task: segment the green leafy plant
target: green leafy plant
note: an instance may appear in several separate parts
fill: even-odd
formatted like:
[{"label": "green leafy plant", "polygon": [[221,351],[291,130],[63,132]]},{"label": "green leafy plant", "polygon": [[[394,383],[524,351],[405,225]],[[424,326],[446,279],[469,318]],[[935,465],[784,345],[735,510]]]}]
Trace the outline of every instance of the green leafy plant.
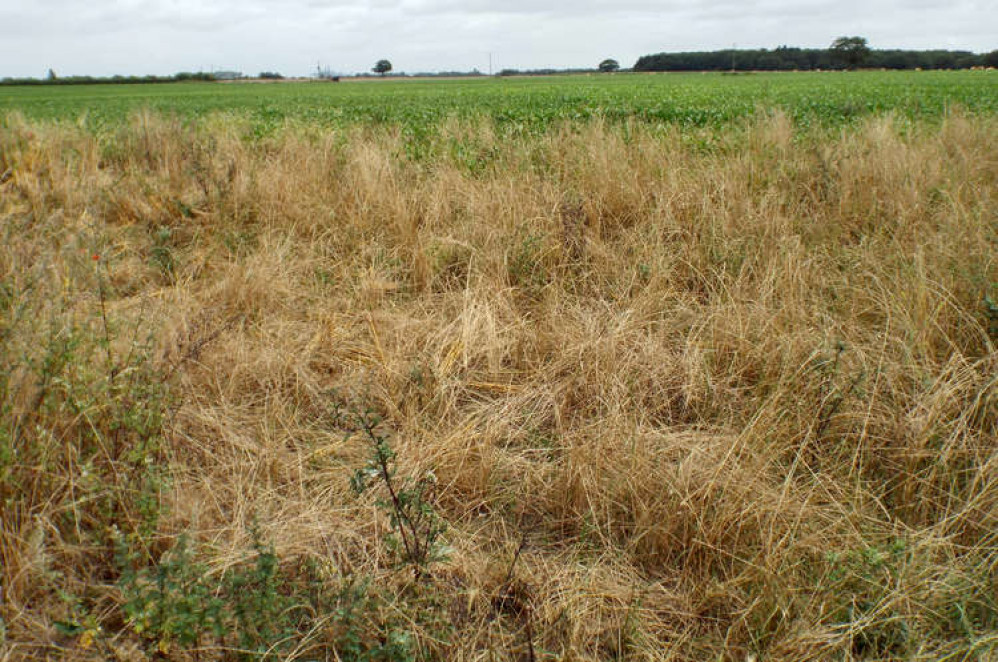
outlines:
[{"label": "green leafy plant", "polygon": [[380,431],[381,417],[369,410],[355,414],[358,425],[371,447],[371,455],[366,466],[356,471],[351,480],[351,485],[356,493],[363,493],[374,483],[380,483],[387,494],[387,498],[379,498],[377,504],[388,513],[393,528],[397,535],[390,536],[387,541],[390,548],[401,553],[405,562],[411,565],[416,581],[425,575],[431,563],[446,558],[446,549],[441,543],[441,536],[446,526],[433,509],[431,501],[436,482],[435,476],[429,472],[418,478],[403,478],[398,475],[396,469],[396,454],[389,444],[388,436]]},{"label": "green leafy plant", "polygon": [[223,612],[224,602],[205,581],[207,569],[195,561],[186,536],[181,536],[171,550],[165,554],[155,566],[136,568],[134,564],[142,558],[124,538],[119,535],[116,541],[117,559],[121,572],[118,584],[123,596],[122,609],[133,630],[143,637],[157,641],[160,649],[165,649],[175,642],[184,646],[197,645],[205,634],[213,632],[218,638],[224,633]]},{"label": "green leafy plant", "polygon": [[148,537],[157,527],[161,510],[160,493],[167,479],[161,453],[163,420],[170,403],[168,383],[153,357],[151,336],[143,340],[144,316],[127,323],[109,310],[106,302],[114,293],[108,283],[106,260],[99,251],[87,250],[76,277],[85,282],[91,277],[98,304],[88,310],[52,290],[43,313],[40,277],[24,289],[8,288],[13,315],[2,329],[4,339],[0,359],[0,502],[12,512],[39,513],[63,499],[73,507],[56,508],[61,535],[77,544],[97,562],[105,557],[106,531],[110,525]]},{"label": "green leafy plant", "polygon": [[121,608],[131,628],[161,652],[177,648],[196,650],[210,643],[235,650],[242,659],[263,660],[284,659],[293,651],[316,650],[334,651],[338,660],[364,662],[376,660],[403,662],[413,659],[411,637],[377,618],[382,601],[371,591],[369,581],[348,578],[332,583],[323,578],[313,562],[295,568],[281,562],[271,545],[263,541],[259,532],[252,527],[252,550],[241,563],[218,575],[197,559],[189,539],[182,535],[156,565],[141,566],[142,556],[124,536],[117,535],[117,558],[121,573],[118,585],[122,595]]},{"label": "green leafy plant", "polygon": [[246,657],[260,659],[276,657],[302,638],[303,614],[313,613],[306,594],[293,591],[281,576],[279,561],[272,547],[263,542],[258,531],[252,528],[252,557],[215,578],[206,566],[198,562],[186,536],[180,536],[173,548],[152,567],[135,568],[136,555],[120,541],[118,556],[122,571],[119,583],[123,596],[122,609],[135,632],[156,643],[159,650],[167,650],[174,645],[197,648],[207,637],[235,647]]}]

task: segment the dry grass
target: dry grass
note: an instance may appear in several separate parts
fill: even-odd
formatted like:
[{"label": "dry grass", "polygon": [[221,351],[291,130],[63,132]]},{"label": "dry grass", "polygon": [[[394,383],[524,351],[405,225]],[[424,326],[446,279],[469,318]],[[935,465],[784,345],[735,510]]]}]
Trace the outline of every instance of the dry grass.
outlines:
[{"label": "dry grass", "polygon": [[[492,125],[449,123],[411,160],[402,137],[389,129],[311,135],[298,131],[255,142],[241,137],[238,123],[211,119],[192,129],[148,114],[100,139],[67,125],[34,125],[12,115],[0,127],[0,186],[3,392],[0,658],[152,656],[157,644],[136,634],[124,615],[113,539],[128,535],[151,564],[186,531],[210,577],[244,559],[254,521],[290,576],[308,559],[325,570],[317,582],[367,576],[383,597],[373,617],[409,630],[418,656],[439,659],[708,660],[990,659],[998,653],[998,365],[996,321],[984,301],[998,281],[998,122],[952,116],[937,126],[901,126],[888,116],[841,133],[799,135],[786,117],[763,113],[750,124],[700,141],[673,128],[568,126],[533,139],[506,139]],[[364,438],[333,409],[353,405],[381,413],[403,477],[435,473],[434,508],[447,523],[450,554],[417,586],[383,542],[391,524],[372,494],[354,495],[348,481],[369,454]],[[338,659],[321,626],[284,657]],[[163,645],[167,658],[210,659],[228,654],[202,639],[197,653]]]}]

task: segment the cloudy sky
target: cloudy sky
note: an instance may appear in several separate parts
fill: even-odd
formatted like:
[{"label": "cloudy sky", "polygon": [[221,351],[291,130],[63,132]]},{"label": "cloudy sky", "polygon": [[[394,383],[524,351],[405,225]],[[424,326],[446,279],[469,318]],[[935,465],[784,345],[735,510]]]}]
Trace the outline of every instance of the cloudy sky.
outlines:
[{"label": "cloudy sky", "polygon": [[998,2],[992,0],[726,0],[271,0],[0,0],[0,76],[44,76],[50,67],[60,75],[169,74],[179,71],[230,69],[252,74],[271,69],[287,75],[307,75],[319,64],[341,73],[367,71],[378,58],[389,58],[397,71],[488,70],[491,52],[494,68],[586,67],[612,56],[628,67],[641,55],[660,51],[774,47],[783,44],[824,48],[838,35],[864,35],[875,48],[953,48],[982,52],[998,49]]}]

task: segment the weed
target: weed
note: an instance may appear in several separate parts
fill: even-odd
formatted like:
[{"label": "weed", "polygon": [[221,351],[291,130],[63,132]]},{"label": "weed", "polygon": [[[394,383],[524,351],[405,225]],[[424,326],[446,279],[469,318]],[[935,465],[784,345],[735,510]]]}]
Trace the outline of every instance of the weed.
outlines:
[{"label": "weed", "polygon": [[118,582],[123,596],[122,609],[134,631],[140,635],[156,642],[160,650],[168,649],[174,642],[183,646],[196,645],[207,632],[220,637],[226,632],[223,617],[224,602],[205,581],[206,567],[195,562],[186,536],[181,536],[171,550],[152,568],[135,569],[135,565],[143,556],[134,552],[124,536],[117,535],[117,558],[121,574]]},{"label": "weed", "polygon": [[380,483],[388,494],[388,499],[378,499],[378,505],[388,513],[390,521],[397,534],[387,539],[388,548],[402,553],[403,561],[410,564],[416,581],[424,576],[432,563],[446,559],[448,549],[443,546],[440,538],[446,527],[433,508],[431,501],[436,482],[435,476],[430,471],[418,479],[400,478],[397,474],[395,463],[396,455],[389,443],[387,435],[378,430],[382,419],[370,410],[356,412],[356,421],[371,447],[371,456],[365,468],[357,470],[351,480],[351,486],[357,494],[363,493],[373,481]]},{"label": "weed", "polygon": [[519,238],[518,243],[513,246],[508,255],[507,273],[511,284],[522,289],[528,293],[535,294],[548,282],[548,273],[543,261],[543,251],[542,236],[528,231]]},{"label": "weed", "polygon": [[861,658],[870,656],[879,657],[901,654],[909,644],[910,634],[908,622],[890,605],[889,595],[897,585],[901,567],[907,557],[907,545],[903,539],[897,538],[884,545],[872,545],[843,553],[828,553],[825,558],[831,569],[829,577],[835,586],[839,602],[831,616],[840,623],[839,628],[850,635],[852,652]]},{"label": "weed", "polygon": [[[8,370],[0,381],[0,394],[5,422],[0,437],[0,496],[5,504],[16,502],[29,513],[47,504],[32,502],[32,495],[56,494],[76,500],[68,524],[73,538],[99,536],[108,523],[147,534],[154,530],[160,513],[158,494],[164,480],[160,458],[163,419],[169,400],[167,388],[151,358],[151,343],[137,339],[143,320],[137,321],[124,355],[113,351],[118,323],[109,314],[104,303],[106,286],[102,278],[98,284],[100,307],[96,324],[87,323],[68,310],[53,313],[39,343],[23,346],[19,370]],[[55,469],[55,457],[69,459],[63,474]],[[33,469],[38,466],[49,469],[43,473]],[[78,491],[73,498],[68,490]]]},{"label": "weed", "polygon": [[841,360],[847,349],[846,343],[837,340],[833,356],[819,361],[815,367],[821,378],[819,392],[821,402],[813,428],[813,437],[816,441],[820,442],[843,404],[853,395],[865,376],[862,372],[844,380],[841,377]]},{"label": "weed", "polygon": [[198,560],[187,536],[181,534],[173,547],[152,567],[141,566],[142,555],[134,551],[124,536],[117,535],[117,561],[122,572],[118,583],[122,596],[121,608],[131,628],[159,651],[165,652],[177,647],[195,651],[209,644],[235,650],[241,658],[259,660],[285,659],[292,651],[327,650],[345,661],[380,660],[402,662],[412,659],[410,636],[392,626],[377,624],[380,600],[370,596],[370,581],[343,580],[338,590],[331,590],[314,565],[308,563],[296,573],[285,571],[272,546],[263,542],[257,529],[252,528],[252,552],[239,563],[218,575]]},{"label": "weed", "polygon": [[176,275],[176,262],[173,251],[172,244],[172,231],[169,227],[163,226],[157,229],[153,235],[153,244],[150,253],[150,259],[153,265],[157,267],[167,281],[172,283],[175,279]]},{"label": "weed", "polygon": [[468,246],[452,242],[446,243],[440,242],[430,246],[428,251],[434,276],[435,289],[442,291],[463,287],[466,283],[469,274],[472,257],[472,252]]}]

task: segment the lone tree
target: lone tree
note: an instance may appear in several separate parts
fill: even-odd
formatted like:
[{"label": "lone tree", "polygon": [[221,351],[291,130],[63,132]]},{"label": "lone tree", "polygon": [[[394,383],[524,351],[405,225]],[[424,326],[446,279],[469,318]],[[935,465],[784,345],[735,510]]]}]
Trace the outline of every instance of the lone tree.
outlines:
[{"label": "lone tree", "polygon": [[599,63],[598,68],[600,72],[606,73],[610,73],[618,71],[620,67],[619,63],[616,59],[608,58]]},{"label": "lone tree", "polygon": [[833,57],[844,64],[847,68],[851,70],[855,69],[865,61],[870,52],[866,38],[856,36],[850,37],[843,36],[835,39],[830,48],[831,53]]},{"label": "lone tree", "polygon": [[386,74],[392,70],[392,65],[390,61],[386,59],[380,59],[375,65],[372,69],[372,71],[382,76],[386,75]]}]

